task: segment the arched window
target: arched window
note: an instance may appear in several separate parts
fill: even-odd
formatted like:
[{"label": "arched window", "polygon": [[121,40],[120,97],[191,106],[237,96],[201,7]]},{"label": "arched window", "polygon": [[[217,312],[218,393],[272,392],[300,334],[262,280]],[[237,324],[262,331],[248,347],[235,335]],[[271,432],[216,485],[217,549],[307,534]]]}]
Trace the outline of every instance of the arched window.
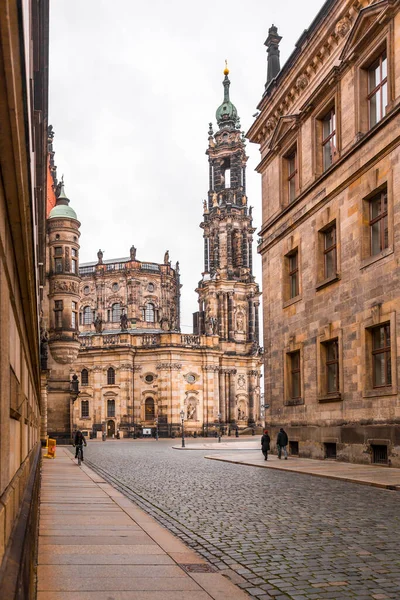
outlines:
[{"label": "arched window", "polygon": [[87,369],[83,369],[81,372],[81,385],[88,385],[89,381],[89,374]]},{"label": "arched window", "polygon": [[149,397],[150,398],[146,398],[145,403],[145,420],[154,420],[155,416],[155,412],[154,399]]},{"label": "arched window", "polygon": [[111,366],[107,371],[107,384],[110,385],[114,385],[115,383],[115,371]]},{"label": "arched window", "polygon": [[107,402],[107,417],[115,417],[115,400],[113,399],[108,399]]},{"label": "arched window", "polygon": [[84,325],[91,324],[92,320],[92,312],[90,306],[85,306],[83,309],[83,323]]},{"label": "arched window", "polygon": [[89,417],[89,401],[87,400],[82,400],[81,403],[81,417],[83,418],[85,417]]},{"label": "arched window", "polygon": [[121,311],[121,307],[120,303],[114,303],[112,306],[112,322],[118,322],[120,321]]},{"label": "arched window", "polygon": [[155,320],[155,309],[153,304],[151,303],[147,303],[145,309],[145,321],[148,322],[154,322]]}]

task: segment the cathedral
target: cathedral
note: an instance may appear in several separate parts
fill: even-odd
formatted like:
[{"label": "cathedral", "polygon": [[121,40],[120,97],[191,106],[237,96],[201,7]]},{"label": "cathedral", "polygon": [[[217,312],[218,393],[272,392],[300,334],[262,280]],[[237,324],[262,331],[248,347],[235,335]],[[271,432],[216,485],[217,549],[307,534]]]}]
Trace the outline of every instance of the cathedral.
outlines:
[{"label": "cathedral", "polygon": [[79,260],[80,240],[80,223],[67,195],[63,181],[58,182],[54,165],[53,130],[49,131],[49,167],[52,184],[48,191],[46,285],[41,323],[42,401],[46,408],[42,423],[42,436],[48,435],[61,441],[67,439],[79,427],[87,437],[136,437],[147,433],[170,437],[179,434],[183,425],[187,434],[214,435],[220,428],[236,433],[253,431],[260,418],[259,288],[253,275],[252,252],[253,233],[252,214],[246,194],[246,163],[245,142],[236,108],[230,100],[229,69],[224,70],[224,99],[216,113],[217,129],[215,133],[210,123],[207,152],[209,163],[209,191],[203,207],[204,269],[197,288],[199,306],[193,317],[193,334],[183,334],[180,330],[180,278],[179,263],[172,265],[167,250],[161,264],[141,260],[143,253],[132,246],[128,256],[105,261],[100,249],[95,261],[81,264]]}]

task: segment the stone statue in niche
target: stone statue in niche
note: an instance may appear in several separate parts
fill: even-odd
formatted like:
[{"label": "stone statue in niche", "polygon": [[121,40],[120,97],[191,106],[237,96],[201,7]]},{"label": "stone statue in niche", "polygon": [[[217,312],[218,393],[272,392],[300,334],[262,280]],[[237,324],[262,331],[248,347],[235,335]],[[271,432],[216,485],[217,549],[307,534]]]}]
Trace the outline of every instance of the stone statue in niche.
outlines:
[{"label": "stone statue in niche", "polygon": [[214,192],[212,196],[212,203],[213,207],[218,206],[218,201],[216,192]]},{"label": "stone statue in niche", "polygon": [[126,331],[128,328],[128,320],[127,316],[125,312],[122,312],[121,316],[120,317],[120,324],[121,330]]},{"label": "stone statue in niche", "polygon": [[196,407],[191,403],[189,403],[187,407],[187,419],[190,420],[195,420]]},{"label": "stone statue in niche", "polygon": [[101,317],[98,313],[94,322],[95,328],[96,333],[101,333],[103,328],[103,322]]},{"label": "stone statue in niche", "polygon": [[237,331],[244,331],[244,322],[243,315],[242,313],[238,313],[236,320],[236,323]]},{"label": "stone statue in niche", "polygon": [[98,264],[103,264],[103,252],[100,248],[97,254],[98,260]]}]

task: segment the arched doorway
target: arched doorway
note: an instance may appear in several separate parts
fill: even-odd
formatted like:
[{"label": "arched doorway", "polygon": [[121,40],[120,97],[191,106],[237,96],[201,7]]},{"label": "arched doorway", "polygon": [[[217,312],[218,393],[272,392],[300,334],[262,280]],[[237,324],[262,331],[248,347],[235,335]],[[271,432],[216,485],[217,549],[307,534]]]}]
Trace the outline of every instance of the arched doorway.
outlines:
[{"label": "arched doorway", "polygon": [[154,399],[150,397],[147,397],[145,401],[145,421],[150,421],[154,420],[155,416],[155,408]]},{"label": "arched doorway", "polygon": [[114,435],[115,437],[115,423],[113,420],[109,420],[107,423],[107,437],[111,437]]}]

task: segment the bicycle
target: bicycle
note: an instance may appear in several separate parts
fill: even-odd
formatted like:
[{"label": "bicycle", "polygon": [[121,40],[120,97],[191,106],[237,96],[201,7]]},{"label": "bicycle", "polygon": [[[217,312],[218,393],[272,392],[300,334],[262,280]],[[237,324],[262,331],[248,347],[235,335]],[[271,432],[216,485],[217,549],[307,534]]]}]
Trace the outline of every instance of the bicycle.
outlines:
[{"label": "bicycle", "polygon": [[75,447],[77,447],[77,454],[78,466],[80,466],[83,459],[83,444],[79,444]]}]

